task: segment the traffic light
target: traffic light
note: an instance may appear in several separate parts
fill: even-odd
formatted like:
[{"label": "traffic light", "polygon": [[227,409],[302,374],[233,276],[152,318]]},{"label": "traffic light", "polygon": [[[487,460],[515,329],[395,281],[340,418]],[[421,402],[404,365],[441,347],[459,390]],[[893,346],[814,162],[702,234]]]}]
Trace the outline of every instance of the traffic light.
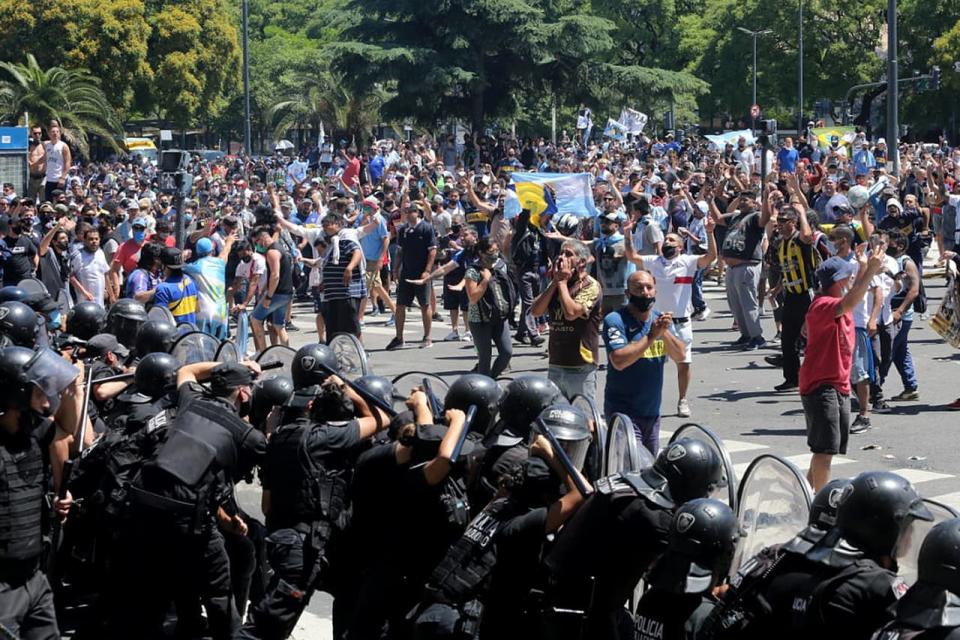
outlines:
[{"label": "traffic light", "polygon": [[931,68],[930,79],[930,90],[935,91],[940,90],[941,71],[939,66],[934,66]]}]

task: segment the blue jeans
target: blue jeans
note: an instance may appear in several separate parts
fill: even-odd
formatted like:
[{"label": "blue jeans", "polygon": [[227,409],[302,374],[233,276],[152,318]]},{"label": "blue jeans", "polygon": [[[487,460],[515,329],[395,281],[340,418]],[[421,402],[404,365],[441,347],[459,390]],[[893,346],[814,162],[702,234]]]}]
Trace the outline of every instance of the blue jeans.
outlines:
[{"label": "blue jeans", "polygon": [[912,325],[912,320],[905,320],[901,322],[900,327],[893,340],[892,353],[892,360],[900,375],[905,390],[917,390],[918,384],[911,354],[909,350],[908,342],[909,332]]},{"label": "blue jeans", "polygon": [[698,313],[703,311],[708,307],[703,297],[703,277],[705,269],[698,269],[695,274],[692,286],[692,298],[693,312]]}]

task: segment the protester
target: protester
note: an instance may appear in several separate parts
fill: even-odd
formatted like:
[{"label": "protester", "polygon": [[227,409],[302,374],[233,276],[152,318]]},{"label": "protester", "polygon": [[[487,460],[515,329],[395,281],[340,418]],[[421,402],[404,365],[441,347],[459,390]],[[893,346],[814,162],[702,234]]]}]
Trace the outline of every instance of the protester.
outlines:
[{"label": "protester", "polygon": [[[488,238],[478,240],[476,247],[477,260],[466,268],[465,276],[467,296],[470,302],[468,317],[471,334],[479,356],[477,373],[496,378],[508,368],[512,354],[509,323],[516,301],[510,294],[510,276],[497,244]],[[492,346],[497,348],[497,357],[491,366]]]},{"label": "protester", "polygon": [[416,302],[420,308],[424,332],[421,348],[432,347],[431,333],[432,321],[432,314],[430,310],[428,285],[422,284],[412,284],[412,281],[427,280],[432,270],[437,251],[437,241],[435,232],[432,226],[422,219],[422,205],[412,204],[407,207],[404,218],[404,223],[397,228],[398,250],[393,276],[397,283],[396,336],[387,346],[387,351],[404,347],[403,333],[407,309]]}]

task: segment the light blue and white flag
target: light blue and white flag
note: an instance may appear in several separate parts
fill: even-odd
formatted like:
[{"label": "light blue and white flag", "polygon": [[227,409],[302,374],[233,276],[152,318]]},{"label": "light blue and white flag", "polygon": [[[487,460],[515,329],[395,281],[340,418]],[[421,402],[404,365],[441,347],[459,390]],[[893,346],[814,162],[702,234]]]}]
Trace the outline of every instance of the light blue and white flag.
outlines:
[{"label": "light blue and white flag", "polygon": [[[504,207],[504,218],[510,219],[518,215],[526,202],[532,213],[549,212],[558,215],[569,213],[578,217],[595,217],[598,213],[594,203],[591,186],[591,173],[550,173],[512,172],[511,177],[511,189],[507,191]],[[541,187],[547,185],[551,187],[553,202],[548,199],[550,194],[540,189],[532,189],[533,186]],[[531,207],[531,198],[535,201]]]},{"label": "light blue and white flag", "polygon": [[704,136],[712,143],[722,149],[728,142],[736,146],[740,136],[744,138],[748,146],[754,144],[754,137],[752,131],[748,129],[734,131],[728,131],[721,134]]}]

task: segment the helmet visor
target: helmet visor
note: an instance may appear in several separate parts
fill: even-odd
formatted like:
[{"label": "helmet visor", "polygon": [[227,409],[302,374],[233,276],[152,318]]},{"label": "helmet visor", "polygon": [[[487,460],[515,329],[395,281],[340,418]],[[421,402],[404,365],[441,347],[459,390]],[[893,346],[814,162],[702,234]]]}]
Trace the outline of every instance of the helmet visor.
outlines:
[{"label": "helmet visor", "polygon": [[558,442],[571,461],[576,470],[582,471],[586,458],[591,440],[590,436],[576,440],[566,440],[558,438]]},{"label": "helmet visor", "polygon": [[27,363],[25,373],[27,380],[40,389],[50,404],[51,413],[55,412],[59,406],[61,393],[79,376],[79,370],[69,362],[48,347],[38,351],[36,355]]}]

